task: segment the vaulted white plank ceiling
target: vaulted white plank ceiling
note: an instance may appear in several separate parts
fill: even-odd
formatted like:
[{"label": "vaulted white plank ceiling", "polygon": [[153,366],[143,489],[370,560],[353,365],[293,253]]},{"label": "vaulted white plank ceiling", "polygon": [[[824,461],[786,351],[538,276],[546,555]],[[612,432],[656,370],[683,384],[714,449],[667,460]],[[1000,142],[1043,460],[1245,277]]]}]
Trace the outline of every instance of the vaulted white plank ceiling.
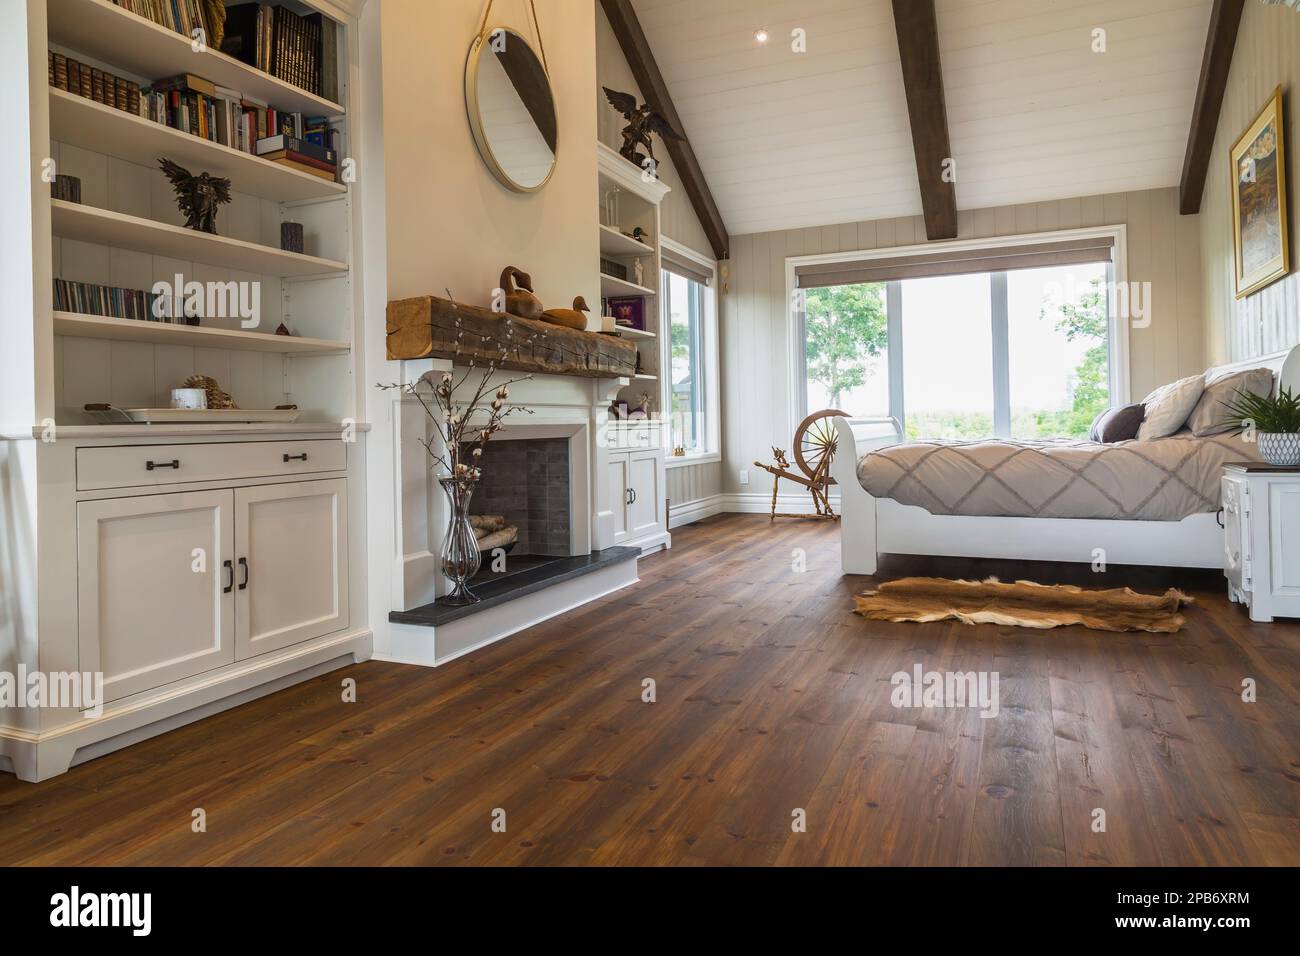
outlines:
[{"label": "vaulted white plank ceiling", "polygon": [[[890,0],[634,0],[634,6],[731,235],[920,214],[921,208]],[[967,209],[1178,185],[1212,0],[936,0],[958,208]],[[807,52],[792,52],[792,30],[805,30]],[[1094,52],[1099,30],[1104,30],[1104,52]],[[760,28],[770,37],[763,45],[754,36]]]}]

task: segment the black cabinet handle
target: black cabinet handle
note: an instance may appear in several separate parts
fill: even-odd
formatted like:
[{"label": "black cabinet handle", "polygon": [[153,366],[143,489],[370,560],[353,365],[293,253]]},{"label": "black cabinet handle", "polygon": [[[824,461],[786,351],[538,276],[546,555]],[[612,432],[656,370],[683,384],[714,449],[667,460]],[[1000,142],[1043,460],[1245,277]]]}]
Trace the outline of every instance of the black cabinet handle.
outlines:
[{"label": "black cabinet handle", "polygon": [[174,459],[169,462],[164,461],[156,462],[151,460],[146,462],[146,470],[151,471],[156,469],[169,468],[178,470],[180,465],[179,459]]},{"label": "black cabinet handle", "polygon": [[238,562],[243,571],[243,580],[239,585],[239,589],[243,590],[247,588],[249,581],[249,568],[246,558],[240,557]]},{"label": "black cabinet handle", "polygon": [[632,489],[625,489],[625,504],[630,505],[633,500],[632,494]]},{"label": "black cabinet handle", "polygon": [[1220,528],[1224,528],[1225,526],[1223,518],[1224,512],[1222,508],[1217,511],[1216,516],[1216,520]]},{"label": "black cabinet handle", "polygon": [[299,455],[290,455],[287,453],[283,453],[283,461],[287,463],[294,460],[307,461],[308,457],[307,453],[303,453]]},{"label": "black cabinet handle", "polygon": [[225,560],[222,567],[228,572],[227,585],[223,587],[223,593],[231,593],[234,586],[234,572],[232,560]]},{"label": "black cabinet handle", "polygon": [[635,489],[628,489],[629,499],[628,504],[634,504],[637,499],[637,497]]}]

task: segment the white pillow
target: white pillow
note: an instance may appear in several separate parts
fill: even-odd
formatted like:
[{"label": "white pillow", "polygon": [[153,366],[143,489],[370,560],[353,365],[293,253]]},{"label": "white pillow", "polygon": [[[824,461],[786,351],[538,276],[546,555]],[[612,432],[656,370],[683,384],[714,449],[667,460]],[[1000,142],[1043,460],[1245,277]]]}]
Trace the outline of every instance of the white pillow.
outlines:
[{"label": "white pillow", "polygon": [[1199,401],[1205,388],[1204,374],[1197,374],[1161,387],[1149,394],[1144,401],[1145,417],[1136,437],[1139,441],[1170,436],[1181,429]]}]

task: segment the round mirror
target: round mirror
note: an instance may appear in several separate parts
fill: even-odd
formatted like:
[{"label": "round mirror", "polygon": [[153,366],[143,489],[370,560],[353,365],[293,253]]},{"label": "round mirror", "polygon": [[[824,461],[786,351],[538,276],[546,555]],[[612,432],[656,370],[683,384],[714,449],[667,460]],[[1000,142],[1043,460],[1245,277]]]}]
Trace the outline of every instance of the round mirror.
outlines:
[{"label": "round mirror", "polygon": [[470,47],[466,68],[465,91],[468,117],[480,155],[495,177],[510,189],[530,193],[541,188],[551,176],[555,165],[558,133],[555,106],[546,70],[528,43],[518,33],[499,26],[482,34]]}]

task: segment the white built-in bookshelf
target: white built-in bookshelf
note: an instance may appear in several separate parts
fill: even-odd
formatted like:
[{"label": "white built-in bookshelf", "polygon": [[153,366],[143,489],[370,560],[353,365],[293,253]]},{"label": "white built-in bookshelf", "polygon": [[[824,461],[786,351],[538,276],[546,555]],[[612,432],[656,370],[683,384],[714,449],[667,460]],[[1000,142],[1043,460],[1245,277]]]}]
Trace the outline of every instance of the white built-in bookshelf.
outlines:
[{"label": "white built-in bookshelf", "polygon": [[[239,317],[204,317],[198,326],[57,311],[51,315],[56,419],[61,424],[88,424],[85,403],[166,407],[172,390],[193,374],[211,375],[246,409],[298,404],[303,423],[339,422],[355,416],[357,390],[352,343],[359,341],[360,279],[354,262],[359,231],[352,186],[302,172],[51,86],[32,98],[33,110],[47,107],[47,117],[34,116],[33,129],[47,119],[54,170],[81,179],[81,203],[48,198],[52,273],[36,280],[51,285],[55,279],[145,291],[176,276],[202,283],[258,283],[261,312],[256,328],[245,328]],[[301,14],[319,12],[337,22],[339,99],[336,103],[208,47],[194,48],[190,38],[106,0],[46,0],[47,42],[30,54],[44,66],[46,48],[145,87],[165,77],[188,73],[290,113],[325,117],[341,134],[340,161],[344,158],[358,98],[351,82],[356,45],[353,21],[328,2],[277,0],[277,4]],[[218,212],[216,236],[185,228],[171,186],[156,165],[163,156],[191,170],[230,178],[233,201]],[[305,237],[301,254],[280,249],[280,225],[288,220],[303,224]],[[272,334],[284,322],[292,336]]]},{"label": "white built-in bookshelf", "polygon": [[[660,233],[660,205],[669,188],[656,179],[645,179],[639,170],[607,145],[597,142],[600,257],[622,267],[626,275],[611,274],[602,262],[600,280],[602,300],[625,297],[639,299],[643,309],[645,329],[620,328],[620,333],[637,344],[641,367],[628,386],[621,390],[619,397],[634,404],[650,383],[658,381],[664,343],[660,340],[661,304],[658,292],[661,272]],[[635,282],[635,265],[639,260],[642,265],[641,283]],[[659,410],[662,399],[656,388],[651,390],[656,395],[655,410]],[[630,236],[638,228],[642,231],[640,239]]]}]

